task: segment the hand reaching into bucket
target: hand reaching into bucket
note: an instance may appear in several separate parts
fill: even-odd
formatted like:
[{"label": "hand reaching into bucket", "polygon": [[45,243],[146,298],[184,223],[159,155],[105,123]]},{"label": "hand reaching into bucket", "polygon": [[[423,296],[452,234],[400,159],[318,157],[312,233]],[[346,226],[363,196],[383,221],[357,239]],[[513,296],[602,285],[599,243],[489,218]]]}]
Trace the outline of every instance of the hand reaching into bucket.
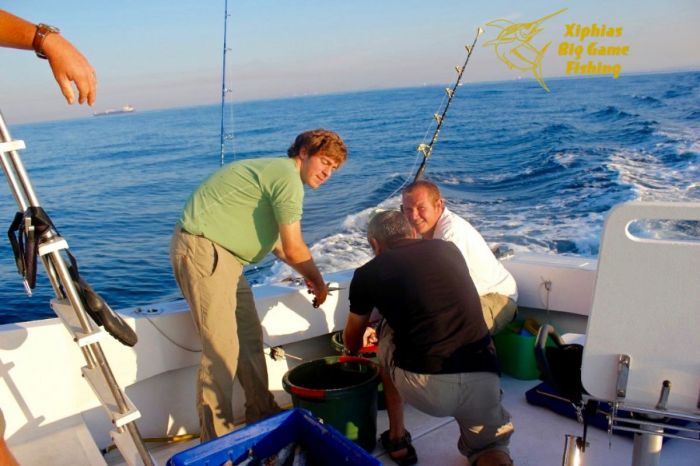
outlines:
[{"label": "hand reaching into bucket", "polygon": [[363,337],[363,347],[369,347],[377,344],[378,340],[377,333],[374,327],[368,326],[365,330]]}]

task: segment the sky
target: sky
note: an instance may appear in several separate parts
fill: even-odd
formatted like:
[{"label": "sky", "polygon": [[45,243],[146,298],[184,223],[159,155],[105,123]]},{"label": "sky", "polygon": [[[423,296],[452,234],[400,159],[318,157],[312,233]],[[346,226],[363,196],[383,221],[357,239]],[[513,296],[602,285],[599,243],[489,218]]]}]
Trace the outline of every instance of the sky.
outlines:
[{"label": "sky", "polygon": [[[540,24],[542,30],[529,40],[530,50],[521,49],[521,56],[540,50],[543,81],[556,76],[576,77],[572,62],[619,65],[619,74],[700,69],[700,3],[696,0],[639,0],[558,2],[518,0],[496,0],[480,2],[468,0],[229,0],[227,81],[234,101],[263,99],[455,82],[454,66],[465,62],[464,44],[471,44],[478,27],[484,28],[464,76],[464,82],[534,79],[533,67],[509,67],[497,54],[496,46],[483,46],[503,30],[485,23],[499,19],[523,25],[566,8]],[[0,48],[0,110],[10,124],[91,116],[92,112],[131,104],[139,111],[220,103],[225,0],[134,0],[90,2],[71,0],[11,0],[0,3],[0,8],[31,21],[55,25],[89,60],[98,73],[98,92],[95,107],[66,105],[46,63],[31,52]],[[616,30],[616,36],[595,38],[567,35],[576,25],[591,28],[593,24]],[[628,47],[627,55],[610,57],[588,52],[599,47]],[[578,44],[584,47],[580,59],[566,53]]]}]

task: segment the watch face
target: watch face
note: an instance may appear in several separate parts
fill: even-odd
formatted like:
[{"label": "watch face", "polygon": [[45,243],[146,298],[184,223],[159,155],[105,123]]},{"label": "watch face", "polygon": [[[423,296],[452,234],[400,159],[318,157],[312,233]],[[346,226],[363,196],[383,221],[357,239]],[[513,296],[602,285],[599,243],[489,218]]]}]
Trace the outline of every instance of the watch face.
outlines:
[{"label": "watch face", "polygon": [[46,34],[46,32],[59,33],[60,29],[54,26],[42,23],[41,23],[37,25],[37,27],[44,30],[44,34]]},{"label": "watch face", "polygon": [[56,27],[41,23],[36,26],[36,30],[34,38],[32,44],[32,46],[36,54],[39,58],[46,59],[47,57],[43,50],[43,42],[47,35],[54,33],[58,33],[61,31]]}]

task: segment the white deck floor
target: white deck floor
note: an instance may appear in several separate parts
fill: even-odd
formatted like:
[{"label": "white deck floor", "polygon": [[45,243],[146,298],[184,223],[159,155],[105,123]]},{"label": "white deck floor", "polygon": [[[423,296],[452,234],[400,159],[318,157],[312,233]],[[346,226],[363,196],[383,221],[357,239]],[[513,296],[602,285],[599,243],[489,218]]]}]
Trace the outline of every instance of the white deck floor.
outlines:
[{"label": "white deck floor", "polygon": [[[511,453],[517,466],[561,466],[565,434],[582,435],[582,426],[574,420],[558,415],[543,408],[528,404],[525,399],[525,392],[540,382],[536,380],[524,381],[504,376],[502,380],[504,395],[504,404],[511,414],[516,430],[511,440]],[[458,427],[452,418],[433,418],[407,406],[405,413],[407,428],[411,432],[419,460],[418,466],[465,466],[468,462],[457,450]],[[589,447],[586,452],[586,466],[618,466],[631,465],[633,440],[614,435],[610,447],[607,432],[591,427],[588,434]],[[700,466],[700,442],[672,439],[663,444],[660,466]],[[198,444],[197,440],[175,445],[154,448],[152,452],[157,464],[164,465],[171,456]],[[385,411],[379,411],[376,432],[381,433],[389,427]],[[395,464],[378,445],[373,453],[383,464],[391,465]],[[109,464],[124,464],[116,451],[109,454],[107,459]]]}]

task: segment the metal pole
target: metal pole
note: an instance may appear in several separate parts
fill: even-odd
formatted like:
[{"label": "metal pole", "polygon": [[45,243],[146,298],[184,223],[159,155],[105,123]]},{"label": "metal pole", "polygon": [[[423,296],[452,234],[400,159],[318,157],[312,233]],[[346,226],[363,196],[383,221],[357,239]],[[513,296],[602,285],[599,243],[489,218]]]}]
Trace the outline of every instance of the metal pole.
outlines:
[{"label": "metal pole", "polygon": [[[5,156],[5,152],[2,152],[2,163],[5,174],[20,211],[25,211],[29,206],[29,202],[23,194],[20,182],[17,178],[15,171],[9,163]],[[0,110],[0,142],[10,142],[11,138],[3,116]],[[17,151],[13,150],[8,152],[13,161],[18,157]]]},{"label": "metal pole", "polygon": [[228,1],[225,0],[224,36],[223,41],[223,53],[222,76],[221,112],[220,133],[220,145],[221,149],[220,160],[220,165],[223,166],[225,162],[225,145],[224,120],[225,102],[226,94],[230,91],[226,86],[226,61],[228,49],[227,46],[227,26],[229,14],[228,13]]},{"label": "metal pole", "polygon": [[642,430],[649,430],[648,434],[635,433],[633,444],[633,457],[632,466],[659,466],[660,462],[660,458],[663,442],[663,429],[661,429],[645,426]]},{"label": "metal pole", "polygon": [[562,462],[562,466],[584,466],[584,442],[582,438],[571,434],[565,434],[565,447]]},{"label": "metal pole", "polygon": [[[41,256],[56,295],[60,299],[68,298],[75,312],[83,332],[90,333],[94,330],[92,322],[88,317],[60,250],[68,245],[59,247],[54,251]],[[10,186],[19,208],[24,212],[30,207],[41,207],[17,150],[9,150],[11,161],[6,159],[4,150],[2,154],[2,164]],[[95,342],[88,345],[82,350],[89,368],[98,367],[116,403],[120,413],[125,414],[130,410],[124,396],[110,368],[99,343]],[[129,432],[140,457],[145,465],[152,466],[153,461],[146,449],[135,422],[131,422],[125,426]],[[63,241],[55,232],[49,229],[41,236],[40,247]],[[11,137],[3,116],[0,111],[0,143],[12,141]],[[64,290],[65,294],[60,291]]]}]

